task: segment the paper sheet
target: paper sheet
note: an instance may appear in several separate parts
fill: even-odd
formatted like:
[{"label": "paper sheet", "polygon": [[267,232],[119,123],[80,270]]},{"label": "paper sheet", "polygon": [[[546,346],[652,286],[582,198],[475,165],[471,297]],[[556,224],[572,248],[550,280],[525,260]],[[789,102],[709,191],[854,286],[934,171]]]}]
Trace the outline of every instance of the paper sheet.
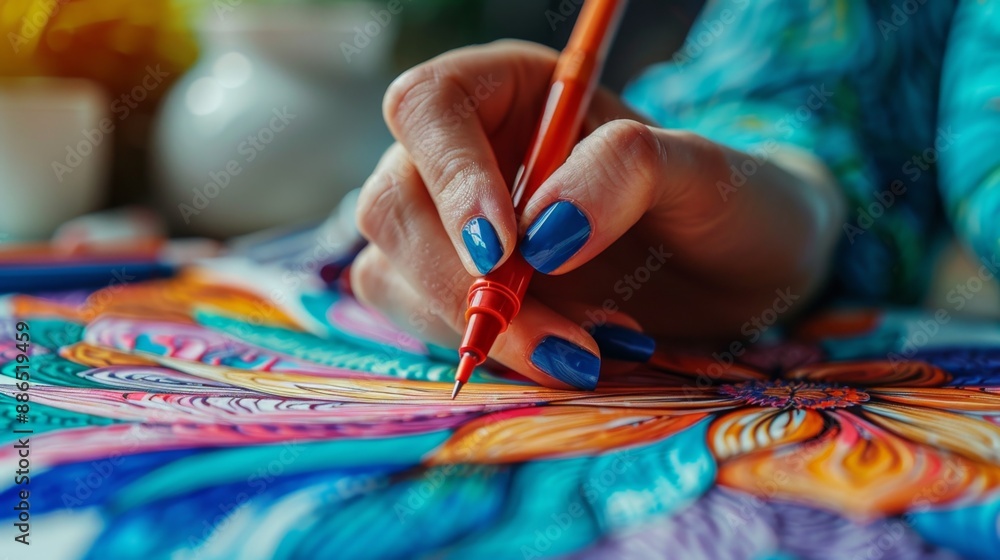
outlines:
[{"label": "paper sheet", "polygon": [[[480,370],[455,402],[449,399],[455,364],[433,358],[427,346],[340,294],[283,285],[279,273],[231,274],[210,269],[190,269],[178,278],[57,296],[6,296],[0,304],[0,399],[5,403],[0,492],[6,536],[0,550],[20,559],[45,549],[45,558],[535,558],[551,556],[633,558],[996,558],[1000,542],[1000,325],[929,314],[856,310],[821,314],[786,336],[735,356],[677,351],[659,352],[650,364],[629,375],[603,379],[596,393],[561,391],[534,386],[511,372]],[[18,356],[28,349],[30,410],[24,423],[18,415]],[[30,490],[29,546],[15,541],[20,490]],[[30,484],[16,484],[21,436],[30,438]],[[29,347],[18,346],[18,332],[30,333]],[[60,534],[75,534],[60,547]]]}]

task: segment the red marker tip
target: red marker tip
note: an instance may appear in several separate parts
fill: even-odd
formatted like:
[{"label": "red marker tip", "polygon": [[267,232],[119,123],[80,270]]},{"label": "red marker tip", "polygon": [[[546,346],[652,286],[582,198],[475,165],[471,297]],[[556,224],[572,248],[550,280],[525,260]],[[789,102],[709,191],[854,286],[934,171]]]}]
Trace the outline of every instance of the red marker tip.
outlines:
[{"label": "red marker tip", "polygon": [[475,355],[469,352],[465,352],[462,356],[459,363],[456,374],[456,381],[452,392],[451,399],[454,400],[464,384],[468,381],[474,368],[478,365],[478,361]]}]

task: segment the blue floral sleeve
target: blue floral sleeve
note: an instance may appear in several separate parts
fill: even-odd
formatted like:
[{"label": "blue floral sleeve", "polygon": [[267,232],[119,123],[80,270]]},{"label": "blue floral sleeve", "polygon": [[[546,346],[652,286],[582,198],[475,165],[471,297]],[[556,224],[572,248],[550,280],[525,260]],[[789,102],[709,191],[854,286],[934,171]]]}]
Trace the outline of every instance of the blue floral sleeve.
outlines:
[{"label": "blue floral sleeve", "polygon": [[928,247],[941,220],[934,170],[938,154],[925,157],[928,148],[952,141],[936,122],[941,68],[954,2],[831,0],[792,2],[777,0],[719,0],[708,3],[673,60],[650,69],[627,89],[625,99],[665,127],[690,130],[756,157],[766,157],[781,145],[794,145],[818,156],[836,177],[848,202],[848,216],[838,248],[833,280],[839,295],[865,300],[913,301],[922,293],[928,269]]},{"label": "blue floral sleeve", "polygon": [[944,66],[941,92],[940,119],[942,127],[953,129],[955,134],[955,149],[942,153],[940,164],[941,190],[948,216],[959,235],[994,269],[1000,261],[1000,2],[993,0],[966,0],[959,5],[953,21]]}]

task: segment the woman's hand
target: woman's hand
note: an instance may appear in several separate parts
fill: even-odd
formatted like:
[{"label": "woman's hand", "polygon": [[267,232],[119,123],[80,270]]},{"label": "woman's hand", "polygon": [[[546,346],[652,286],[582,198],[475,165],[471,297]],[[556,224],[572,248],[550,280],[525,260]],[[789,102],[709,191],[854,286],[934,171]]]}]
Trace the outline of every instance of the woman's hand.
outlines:
[{"label": "woman's hand", "polygon": [[404,73],[390,86],[384,101],[385,118],[396,140],[362,190],[357,213],[360,230],[371,242],[351,268],[351,283],[357,296],[421,338],[456,348],[465,327],[466,294],[474,278],[494,269],[518,249],[538,271],[518,316],[494,346],[490,356],[546,386],[594,388],[603,356],[605,364],[648,358],[652,340],[637,331],[664,338],[728,337],[750,343],[762,314],[795,312],[822,283],[843,212],[841,196],[821,163],[777,145],[767,161],[758,161],[690,133],[654,128],[607,91],[599,91],[587,113],[582,140],[567,160],[529,199],[524,215],[516,219],[508,189],[526,151],[546,95],[557,52],[536,45],[507,41],[450,52]]}]

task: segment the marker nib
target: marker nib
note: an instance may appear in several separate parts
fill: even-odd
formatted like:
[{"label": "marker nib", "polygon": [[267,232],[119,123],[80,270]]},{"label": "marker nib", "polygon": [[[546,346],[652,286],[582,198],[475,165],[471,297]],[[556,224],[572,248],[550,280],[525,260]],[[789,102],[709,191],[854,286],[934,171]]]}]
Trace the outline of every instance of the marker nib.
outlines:
[{"label": "marker nib", "polygon": [[453,390],[451,394],[451,400],[454,400],[458,394],[464,384],[464,382],[460,380],[456,380]]},{"label": "marker nib", "polygon": [[467,352],[462,355],[456,371],[456,380],[451,397],[453,401],[463,386],[469,379],[473,370],[477,366],[477,361],[474,354]]}]

